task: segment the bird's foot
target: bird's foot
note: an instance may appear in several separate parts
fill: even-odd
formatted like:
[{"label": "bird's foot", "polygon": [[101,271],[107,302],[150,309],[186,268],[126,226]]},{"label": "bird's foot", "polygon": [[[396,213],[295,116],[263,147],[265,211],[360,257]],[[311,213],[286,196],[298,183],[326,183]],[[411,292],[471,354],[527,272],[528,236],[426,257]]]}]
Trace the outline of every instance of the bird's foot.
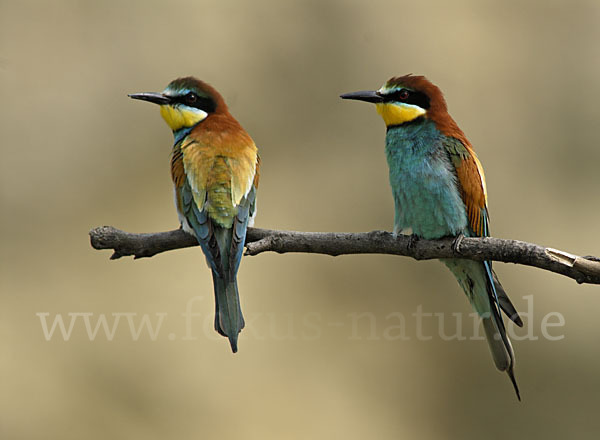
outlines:
[{"label": "bird's foot", "polygon": [[407,249],[410,250],[414,249],[417,243],[420,239],[420,237],[413,233],[411,234],[410,234],[407,246]]},{"label": "bird's foot", "polygon": [[455,253],[460,254],[460,245],[462,241],[465,237],[463,233],[460,233],[454,240],[452,244],[452,249]]}]

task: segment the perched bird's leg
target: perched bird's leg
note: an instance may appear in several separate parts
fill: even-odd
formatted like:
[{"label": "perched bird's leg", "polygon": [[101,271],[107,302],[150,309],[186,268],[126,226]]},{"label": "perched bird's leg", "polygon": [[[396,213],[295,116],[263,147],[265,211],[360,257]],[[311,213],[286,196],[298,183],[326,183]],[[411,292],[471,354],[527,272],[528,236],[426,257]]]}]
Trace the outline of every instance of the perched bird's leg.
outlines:
[{"label": "perched bird's leg", "polygon": [[416,245],[420,238],[419,236],[414,233],[411,233],[409,237],[409,240],[407,245],[407,249],[410,250],[414,249]]},{"label": "perched bird's leg", "polygon": [[462,241],[465,237],[463,233],[461,232],[454,240],[452,244],[452,248],[455,253],[460,254],[460,245]]}]

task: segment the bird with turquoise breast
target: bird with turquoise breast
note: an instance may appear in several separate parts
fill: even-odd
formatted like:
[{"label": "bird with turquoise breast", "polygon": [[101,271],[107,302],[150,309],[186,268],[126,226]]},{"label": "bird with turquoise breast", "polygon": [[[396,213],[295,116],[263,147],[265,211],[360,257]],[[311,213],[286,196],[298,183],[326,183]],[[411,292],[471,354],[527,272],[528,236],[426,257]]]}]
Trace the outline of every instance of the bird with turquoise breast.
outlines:
[{"label": "bird with turquoise breast", "polygon": [[[342,94],[341,98],[374,103],[387,128],[385,150],[389,171],[389,178],[395,206],[394,233],[411,230],[414,238],[435,239],[448,236],[464,237],[483,237],[489,235],[486,185],[483,170],[471,144],[448,112],[445,99],[440,89],[423,76],[406,75],[392,78],[376,91],[365,91]],[[442,259],[454,275],[481,319],[496,367],[508,373],[518,398],[520,397],[514,374],[514,354],[501,314],[502,309],[517,325],[522,326],[522,321],[506,294],[493,270],[491,261],[476,261],[464,259]]]},{"label": "bird with turquoise breast", "polygon": [[228,338],[233,352],[237,351],[238,336],[244,325],[238,294],[237,273],[242,257],[247,227],[252,226],[256,212],[256,193],[258,185],[260,161],[255,143],[239,123],[230,113],[221,95],[211,85],[192,77],[175,79],[160,93],[144,93],[130,94],[131,98],[159,104],[161,115],[173,132],[175,138],[171,158],[171,174],[174,185],[176,206],[182,230],[196,236],[212,274],[216,308],[215,315],[215,330]]}]

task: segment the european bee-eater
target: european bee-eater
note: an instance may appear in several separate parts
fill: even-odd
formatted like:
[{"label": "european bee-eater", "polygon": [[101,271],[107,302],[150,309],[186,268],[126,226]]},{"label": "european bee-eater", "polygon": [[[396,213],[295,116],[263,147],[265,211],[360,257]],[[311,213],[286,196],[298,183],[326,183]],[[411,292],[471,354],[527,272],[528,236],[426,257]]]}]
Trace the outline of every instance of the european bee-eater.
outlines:
[{"label": "european bee-eater", "polygon": [[[448,112],[446,102],[440,89],[423,76],[406,75],[392,78],[376,91],[365,91],[343,94],[340,98],[358,100],[374,103],[387,128],[385,149],[389,170],[389,177],[395,204],[394,234],[411,228],[414,238],[435,239],[447,236],[483,237],[489,234],[486,184],[482,167],[469,141]],[[522,322],[493,271],[491,261],[476,261],[465,259],[444,259],[443,261],[457,279],[473,307],[480,316],[496,367],[508,373],[519,399],[519,392],[514,375],[514,353],[501,316],[501,309],[518,325],[522,327]]]},{"label": "european bee-eater", "polygon": [[159,104],[162,117],[173,131],[174,137],[171,160],[171,174],[175,191],[175,203],[182,229],[197,238],[212,273],[216,306],[215,329],[222,335],[228,337],[233,352],[237,352],[237,340],[244,323],[239,301],[237,282],[237,273],[243,253],[247,227],[252,226],[256,212],[256,191],[258,186],[260,161],[255,143],[234,117],[230,114],[222,96],[211,86],[193,77],[175,79],[160,93],[141,93],[128,95],[132,98]]}]

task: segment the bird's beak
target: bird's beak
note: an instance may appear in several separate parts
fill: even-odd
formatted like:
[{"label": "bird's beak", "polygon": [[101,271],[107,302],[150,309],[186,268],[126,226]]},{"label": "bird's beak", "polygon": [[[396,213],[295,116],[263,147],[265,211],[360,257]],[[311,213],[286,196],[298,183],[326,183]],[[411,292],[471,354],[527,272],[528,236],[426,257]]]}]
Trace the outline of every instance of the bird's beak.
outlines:
[{"label": "bird's beak", "polygon": [[347,93],[339,96],[343,99],[357,100],[364,101],[374,103],[379,103],[383,102],[383,98],[378,92],[374,91],[359,91],[357,92]]},{"label": "bird's beak", "polygon": [[146,101],[161,105],[165,105],[170,103],[171,99],[167,96],[161,93],[155,93],[152,92],[148,93],[143,93],[129,94],[128,96],[133,99],[143,100]]}]

